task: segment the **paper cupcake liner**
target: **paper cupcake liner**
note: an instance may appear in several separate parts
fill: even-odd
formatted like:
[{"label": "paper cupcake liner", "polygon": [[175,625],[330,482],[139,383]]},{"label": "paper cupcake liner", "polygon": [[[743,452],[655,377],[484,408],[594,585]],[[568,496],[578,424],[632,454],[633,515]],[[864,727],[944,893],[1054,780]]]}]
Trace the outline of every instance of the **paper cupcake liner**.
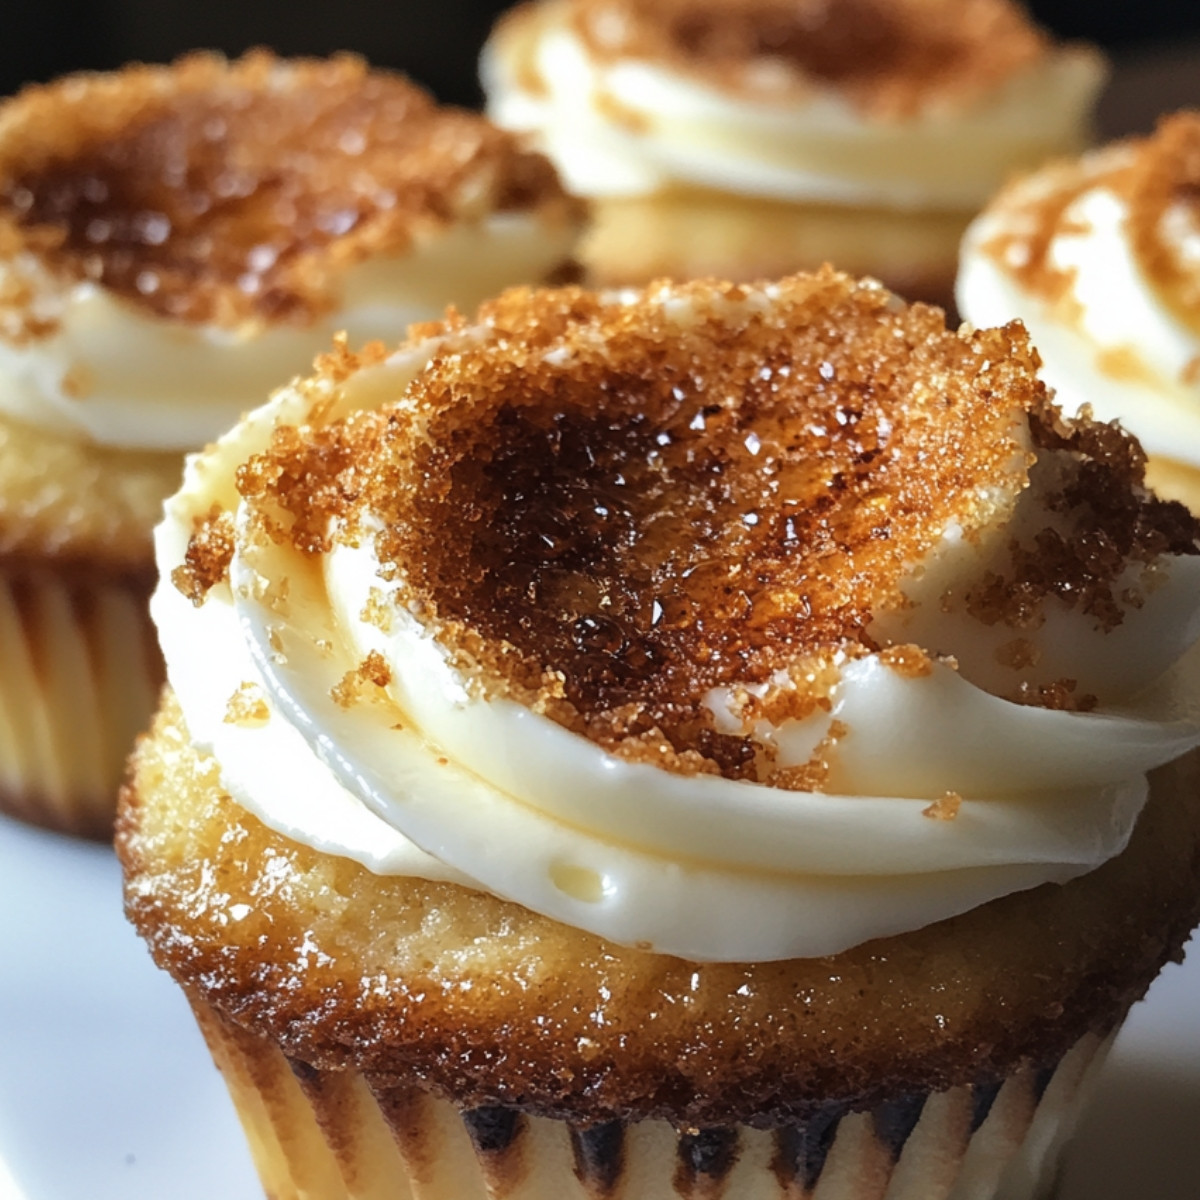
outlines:
[{"label": "paper cupcake liner", "polygon": [[59,572],[52,567],[0,564],[0,811],[51,829],[111,841],[117,792],[134,739],[148,724],[164,676],[147,606],[151,585],[149,580],[91,576],[69,565]]},{"label": "paper cupcake liner", "polygon": [[463,1110],[416,1085],[386,1087],[358,1073],[320,1071],[287,1058],[274,1044],[232,1025],[201,1000],[193,999],[193,1008],[243,1123],[264,1188],[272,1200],[599,1200],[989,1200],[1041,1200],[1051,1194],[1062,1153],[1113,1038],[1087,1035],[1054,1065],[1019,1071],[1003,1081],[956,1087],[946,1092],[900,1096],[870,1111],[853,1113],[832,1105],[803,1124],[766,1131],[745,1126],[679,1131],[665,1121],[609,1122],[583,1127],[498,1106]]}]

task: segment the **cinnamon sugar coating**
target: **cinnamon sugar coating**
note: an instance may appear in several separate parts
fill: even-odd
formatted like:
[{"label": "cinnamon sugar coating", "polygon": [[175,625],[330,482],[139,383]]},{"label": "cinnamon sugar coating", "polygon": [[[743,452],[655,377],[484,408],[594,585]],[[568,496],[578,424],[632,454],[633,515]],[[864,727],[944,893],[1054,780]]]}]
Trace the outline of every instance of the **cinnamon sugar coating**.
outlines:
[{"label": "cinnamon sugar coating", "polygon": [[[633,57],[666,62],[737,90],[804,91],[815,82],[839,89],[848,100],[874,117],[899,120],[935,106],[968,104],[1041,60],[1050,51],[1050,41],[1010,0],[572,0],[575,25],[595,53],[607,57]],[[785,69],[773,71],[766,87],[761,73],[765,63]]]},{"label": "cinnamon sugar coating", "polygon": [[1049,511],[1072,516],[1069,534],[1047,527],[1029,543],[1010,546],[1010,570],[1004,574],[989,573],[965,598],[971,613],[987,625],[1002,622],[1016,630],[1036,629],[1043,621],[1043,602],[1050,596],[1092,618],[1096,627],[1109,631],[1121,624],[1128,608],[1141,603],[1141,597],[1117,593],[1118,582],[1131,564],[1151,565],[1165,555],[1194,555],[1200,552],[1200,523],[1181,502],[1160,499],[1144,489],[1146,456],[1139,443],[1116,424],[1093,422],[1086,416],[1072,422],[1048,406],[1030,415],[1034,444],[1040,450],[1068,452],[1059,489],[1048,498]]},{"label": "cinnamon sugar coating", "polygon": [[[399,403],[335,422],[277,429],[270,449],[241,467],[238,486],[263,534],[320,555],[337,541],[372,536],[389,590],[373,597],[374,623],[388,602],[418,611],[468,678],[485,693],[506,693],[617,754],[689,773],[713,772],[790,787],[819,787],[820,761],[798,772],[776,771],[769,746],[717,729],[706,699],[712,688],[731,687],[745,712],[777,724],[828,707],[837,662],[879,649],[868,630],[875,615],[903,602],[899,585],[955,524],[969,532],[990,520],[995,492],[1014,494],[1023,484],[1022,423],[1039,447],[1068,451],[1060,493],[1052,497],[1047,529],[1028,544],[1012,545],[1010,569],[986,577],[964,600],[978,621],[1034,629],[1050,596],[1113,628],[1136,597],[1114,591],[1126,565],[1196,550],[1200,526],[1181,505],[1159,502],[1141,488],[1145,457],[1117,427],[1065,422],[1051,409],[1023,328],[950,333],[938,309],[900,305],[881,288],[826,271],[773,284],[771,294],[708,281],[616,297],[576,290],[513,291],[483,308],[473,325],[458,317],[420,331],[445,340]],[[896,669],[920,674],[931,666],[918,648],[893,648]],[[343,354],[326,364],[335,379],[354,368]]]},{"label": "cinnamon sugar coating", "polygon": [[[992,238],[983,249],[1026,290],[1070,311],[1075,269],[1059,267],[1050,256],[1055,237],[1074,230],[1066,212],[1085,193],[1099,187],[1115,193],[1128,206],[1124,225],[1134,256],[1145,278],[1161,299],[1185,324],[1200,332],[1200,273],[1184,242],[1200,236],[1200,112],[1186,111],[1162,118],[1154,134],[1113,144],[1081,163],[1061,163],[1042,172],[1043,187],[1028,190],[1020,181],[996,200],[992,207],[1008,215],[1004,232]],[[1108,354],[1103,363],[1106,373],[1116,378],[1141,379],[1149,372],[1133,350]]]},{"label": "cinnamon sugar coating", "polygon": [[[357,57],[286,61],[257,50],[232,63],[212,54],[192,54],[169,66],[131,66],[110,75],[78,75],[27,90],[0,108],[0,257],[10,260],[29,250],[61,278],[95,280],[125,300],[162,317],[232,327],[250,320],[304,322],[335,304],[343,269],[368,257],[403,254],[415,238],[440,226],[505,210],[572,210],[549,163],[472,112],[438,106],[426,92],[399,76],[371,69]],[[32,284],[17,272],[0,295],[0,332],[12,339],[44,333],[43,319],[28,311]]]},{"label": "cinnamon sugar coating", "polygon": [[187,546],[184,563],[171,572],[171,579],[176,588],[196,606],[200,606],[211,588],[226,577],[235,549],[234,525],[232,515],[215,506],[203,520],[199,520]]},{"label": "cinnamon sugar coating", "polygon": [[1169,305],[1194,329],[1200,331],[1200,274],[1194,253],[1187,250],[1183,240],[1200,238],[1200,112],[1178,113],[1161,120],[1154,135],[1141,146],[1130,170],[1128,225],[1134,250],[1143,270]]},{"label": "cinnamon sugar coating", "polygon": [[163,968],[239,1026],[276,1042],[287,1055],[318,1068],[362,1070],[382,1086],[414,1079],[465,1107],[502,1103],[536,1114],[587,1122],[663,1117],[682,1127],[746,1123],[765,1127],[802,1119],[830,1101],[861,1109],[904,1094],[1001,1079],[1021,1066],[1050,1064],[1086,1032],[1106,1032],[1181,946],[1200,915],[1200,761],[1195,753],[1152,774],[1150,799],[1125,853],[1078,879],[1014,894],[915,932],[870,942],[832,957],[764,963],[696,963],[605,942],[485,893],[413,878],[376,876],[353,861],[313,851],[267,829],[220,791],[217,764],[193,749],[174,700],[168,695],[152,733],[140,744],[119,819],[117,845],[126,870],[126,910]]}]

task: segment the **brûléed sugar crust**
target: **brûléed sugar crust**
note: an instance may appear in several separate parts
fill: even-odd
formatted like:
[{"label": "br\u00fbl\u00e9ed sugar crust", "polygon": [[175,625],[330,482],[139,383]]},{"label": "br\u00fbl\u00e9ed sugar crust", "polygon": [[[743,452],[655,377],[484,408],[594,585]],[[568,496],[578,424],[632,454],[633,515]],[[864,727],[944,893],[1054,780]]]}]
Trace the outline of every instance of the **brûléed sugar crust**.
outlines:
[{"label": "br\u00fbl\u00e9ed sugar crust", "polygon": [[[28,253],[65,281],[93,280],[138,310],[177,321],[233,329],[250,322],[304,324],[335,307],[344,270],[368,258],[401,256],[430,231],[495,212],[534,212],[551,220],[574,218],[579,205],[565,194],[549,161],[471,111],[438,105],[424,89],[394,73],[372,69],[358,56],[284,60],[260,49],[231,62],[216,54],[194,53],[166,66],[134,65],[112,74],[79,74],[19,93],[0,113],[0,256],[17,263]],[[0,289],[0,332],[13,341],[53,332],[54,317],[30,309],[28,283],[17,269]]]}]

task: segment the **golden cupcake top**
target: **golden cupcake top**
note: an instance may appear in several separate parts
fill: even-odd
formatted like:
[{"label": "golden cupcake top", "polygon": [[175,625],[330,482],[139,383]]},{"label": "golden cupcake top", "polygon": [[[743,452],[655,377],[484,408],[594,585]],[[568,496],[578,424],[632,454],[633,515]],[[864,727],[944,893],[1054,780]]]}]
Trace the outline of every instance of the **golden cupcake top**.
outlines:
[{"label": "golden cupcake top", "polygon": [[[1152,135],[1112,144],[1078,162],[1064,162],[1045,170],[1033,181],[1019,181],[997,199],[992,211],[1007,218],[979,247],[1028,292],[1070,310],[1079,269],[1056,254],[1056,242],[1065,235],[1080,237],[1091,231],[1074,210],[1082,197],[1097,190],[1112,194],[1122,205],[1121,228],[1142,279],[1173,312],[1194,330],[1200,330],[1200,279],[1195,248],[1200,232],[1200,112],[1185,111],[1163,118]],[[1137,362],[1128,355],[1124,374],[1137,374]],[[1120,373],[1121,363],[1112,361],[1113,373]]]},{"label": "golden cupcake top", "polygon": [[[181,321],[233,327],[248,321],[305,323],[334,305],[332,278],[344,267],[377,256],[403,254],[423,230],[494,212],[570,206],[549,163],[472,112],[438,106],[425,91],[399,76],[372,69],[355,56],[287,61],[258,50],[232,62],[213,54],[192,54],[168,66],[132,66],[111,75],[78,75],[24,91],[0,108],[0,256],[9,261],[29,252],[65,280],[94,281],[144,311]],[[0,312],[6,337],[41,336],[48,331],[17,271],[6,276]]]},{"label": "golden cupcake top", "polygon": [[947,332],[941,312],[829,270],[744,287],[709,279],[615,292],[513,289],[470,315],[414,327],[402,345],[337,350],[191,461],[155,535],[161,582],[152,605],[171,679],[193,737],[213,753],[234,799],[288,835],[381,872],[454,879],[612,940],[698,960],[746,961],[821,954],[950,916],[1010,891],[1075,877],[1121,852],[1146,796],[1145,773],[1200,743],[1184,660],[1200,603],[1200,521],[1142,488],[1142,453],[1119,428],[1058,419],[1022,327]]},{"label": "golden cupcake top", "polygon": [[[162,966],[209,1002],[247,1025],[283,1031],[288,1054],[384,1076],[414,1072],[473,1107],[506,1100],[592,1126],[597,1120],[667,1118],[703,1129],[756,1119],[765,1127],[809,1118],[832,1100],[859,1107],[889,1093],[943,1089],[948,1075],[987,1080],[1032,1061],[1049,1063],[1077,1038],[1118,1018],[1149,984],[1164,957],[1177,954],[1200,915],[1200,862],[1194,852],[1200,800],[1195,769],[1182,764],[1163,776],[1126,855],[1067,886],[1014,894],[947,922],[858,946],[831,958],[795,958],[788,962],[698,962],[612,943],[504,900],[452,884],[373,872],[346,857],[323,854],[269,829],[214,786],[215,761],[194,749],[174,696],[168,693],[152,733],[138,742],[116,842],[126,870],[126,909]],[[1129,939],[1133,913],[1144,914],[1145,936]],[[795,1008],[803,996],[803,1020],[780,1019]],[[755,1030],[755,1052],[746,1052],[746,1030]]]},{"label": "golden cupcake top", "polygon": [[[481,692],[516,699],[624,758],[786,787],[819,787],[820,760],[777,770],[754,735],[723,733],[708,706],[713,689],[734,687],[743,708],[776,725],[826,709],[843,661],[881,650],[873,623],[884,611],[905,609],[904,582],[938,550],[951,526],[973,536],[993,522],[1009,477],[1022,476],[1033,450],[1064,452],[1058,508],[1069,520],[1020,546],[952,601],[983,625],[1011,628],[1012,656],[1052,595],[1109,629],[1124,620],[1127,563],[1193,550],[1197,530],[1182,508],[1160,504],[1141,489],[1143,459],[1136,445],[1116,428],[1060,421],[1036,375],[1037,358],[1020,326],[961,335],[946,329],[940,309],[897,305],[885,290],[826,271],[756,291],[708,281],[620,296],[565,290],[509,293],[484,307],[472,327],[456,317],[420,332],[447,341],[397,403],[325,425],[278,429],[268,450],[242,466],[237,480],[253,535],[320,557],[344,542],[371,541],[384,584],[363,617],[387,630],[394,607],[419,613]],[[195,600],[221,578],[233,551],[231,518],[218,513],[194,534],[178,583]],[[1095,701],[1053,681],[1020,691],[1013,697],[1048,707],[1089,707]],[[884,650],[888,667],[908,676],[930,672],[930,655],[903,643]],[[368,364],[332,358],[314,388]]]},{"label": "golden cupcake top", "polygon": [[[1161,120],[1155,134],[1140,145],[1131,163],[1125,184],[1129,198],[1128,228],[1139,263],[1165,301],[1193,330],[1200,331],[1200,269],[1196,251],[1200,233],[1200,111],[1181,112]],[[1200,361],[1195,364],[1200,378]]]},{"label": "golden cupcake top", "polygon": [[882,117],[904,117],[932,106],[965,104],[1039,62],[1051,51],[1051,40],[1008,0],[682,0],[572,0],[577,29],[599,57],[647,59],[671,64],[727,89],[777,93],[806,90],[813,82],[834,87],[865,112]]},{"label": "golden cupcake top", "polygon": [[696,188],[738,197],[916,212],[976,212],[1012,174],[1088,144],[1091,110],[1106,73],[1103,56],[1090,45],[1057,43],[1007,0],[615,0],[542,0],[515,8],[498,25],[482,53],[481,70],[490,115],[507,128],[526,132],[550,155],[575,193],[593,198],[644,197]]}]

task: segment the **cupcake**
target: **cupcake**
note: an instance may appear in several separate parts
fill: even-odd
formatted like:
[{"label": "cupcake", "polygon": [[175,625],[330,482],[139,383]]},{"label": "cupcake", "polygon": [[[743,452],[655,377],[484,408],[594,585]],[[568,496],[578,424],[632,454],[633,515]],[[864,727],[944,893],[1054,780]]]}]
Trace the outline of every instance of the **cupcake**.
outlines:
[{"label": "cupcake", "polygon": [[473,306],[508,284],[545,279],[567,260],[580,218],[547,161],[473,114],[438,107],[420,88],[350,57],[288,63],[260,51],[235,62],[198,54],[166,67],[133,66],[111,75],[81,75],[27,90],[0,106],[0,661],[0,808],[51,827],[108,838],[127,749],[152,712],[163,674],[145,607],[154,579],[151,533],[165,497],[178,487],[184,453],[216,437],[346,330],[355,345],[441,313],[448,302]]},{"label": "cupcake", "polygon": [[129,917],[187,993],[236,1101],[268,1194],[274,1197],[811,1197],[1028,1200],[1043,1193],[1115,1029],[1200,916],[1200,769],[1190,641],[1200,600],[1197,520],[1143,489],[1140,449],[1118,427],[1062,419],[1050,402],[1022,327],[948,333],[939,312],[828,271],[768,285],[658,284],[643,292],[513,291],[466,317],[420,327],[393,353],[336,351],[192,462],[156,536],[162,580],[153,602],[171,686],[134,758],[117,825]]},{"label": "cupcake", "polygon": [[1090,109],[1106,74],[1099,53],[1083,45],[1057,46],[1008,0],[740,0],[542,0],[518,7],[500,22],[483,54],[482,73],[491,116],[506,127],[529,132],[555,161],[571,189],[594,200],[594,222],[580,253],[594,280],[608,284],[642,283],[662,275],[684,278],[711,273],[739,280],[769,277],[830,262],[849,272],[872,274],[911,299],[951,301],[958,243],[970,218],[1013,171],[1080,148],[1087,139]]},{"label": "cupcake", "polygon": [[1019,317],[1029,329],[1044,361],[1043,373],[1065,411],[1076,412],[1088,403],[1100,420],[1119,420],[1139,438],[1150,455],[1150,477],[1157,488],[1200,511],[1200,204],[1200,113],[1184,112],[1164,119],[1152,136],[1115,143],[1070,162],[1059,162],[1016,182],[1001,193],[971,227],[963,243],[958,295],[963,317],[984,325]]}]

